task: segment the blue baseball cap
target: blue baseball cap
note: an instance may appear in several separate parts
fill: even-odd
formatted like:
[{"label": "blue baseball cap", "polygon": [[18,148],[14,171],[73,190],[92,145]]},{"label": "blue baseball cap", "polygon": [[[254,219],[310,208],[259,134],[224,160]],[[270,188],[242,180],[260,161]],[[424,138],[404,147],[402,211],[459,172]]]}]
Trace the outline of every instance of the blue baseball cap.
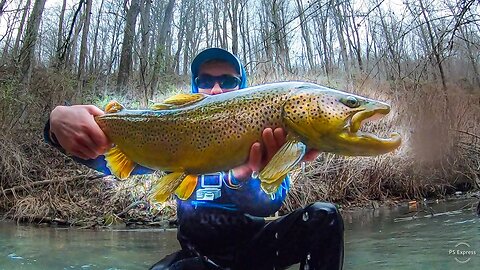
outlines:
[{"label": "blue baseball cap", "polygon": [[241,73],[242,66],[239,59],[234,55],[226,50],[219,48],[209,48],[202,51],[196,56],[192,62],[191,67],[192,76],[194,77],[198,76],[198,72],[201,65],[207,61],[212,60],[222,60],[227,62],[231,64],[240,75]]},{"label": "blue baseball cap", "polygon": [[220,48],[207,48],[199,53],[193,60],[191,66],[192,91],[194,93],[198,92],[198,90],[194,83],[195,78],[198,76],[198,73],[201,66],[203,64],[207,61],[214,60],[222,60],[227,62],[231,64],[235,69],[240,76],[241,74],[241,81],[240,88],[245,88],[247,85],[246,73],[244,68],[239,59],[234,55],[228,51],[224,49]]}]

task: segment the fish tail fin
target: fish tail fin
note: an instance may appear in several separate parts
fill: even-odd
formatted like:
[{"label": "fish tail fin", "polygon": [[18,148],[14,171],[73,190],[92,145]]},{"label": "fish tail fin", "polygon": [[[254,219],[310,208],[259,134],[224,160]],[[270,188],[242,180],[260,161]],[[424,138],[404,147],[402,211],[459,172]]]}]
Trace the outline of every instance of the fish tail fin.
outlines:
[{"label": "fish tail fin", "polygon": [[113,175],[122,180],[128,178],[135,167],[136,163],[130,160],[118,147],[119,146],[115,146],[109,150],[105,155],[105,159],[107,163],[107,167],[109,168]]}]

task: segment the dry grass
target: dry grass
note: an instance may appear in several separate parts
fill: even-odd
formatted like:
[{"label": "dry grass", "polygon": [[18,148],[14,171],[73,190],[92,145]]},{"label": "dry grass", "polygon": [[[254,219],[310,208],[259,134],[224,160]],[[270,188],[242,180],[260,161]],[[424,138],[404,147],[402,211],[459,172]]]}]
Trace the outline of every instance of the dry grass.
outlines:
[{"label": "dry grass", "polygon": [[[74,162],[68,157],[44,143],[40,136],[41,132],[37,130],[39,134],[24,136],[0,136],[0,152],[2,153],[0,161],[0,168],[3,172],[0,177],[0,211],[5,217],[19,221],[36,222],[54,222],[66,225],[76,225],[88,227],[105,224],[109,216],[121,213],[133,202],[144,198],[150,187],[149,176],[138,176],[120,183],[111,177],[105,177]],[[144,205],[140,205],[122,214],[123,219],[133,221],[138,220],[145,221],[149,220],[154,221],[156,216],[162,216],[166,219],[172,218],[175,209],[170,202],[153,211],[138,211],[139,206],[144,210]]]},{"label": "dry grass", "polygon": [[[318,200],[327,200],[345,204],[362,203],[371,200],[394,200],[435,196],[443,196],[457,189],[465,190],[478,187],[480,166],[480,94],[471,94],[449,86],[451,92],[446,100],[436,86],[399,82],[391,84],[360,79],[347,84],[343,80],[312,77],[314,79],[301,79],[327,85],[388,102],[392,105],[392,112],[381,121],[367,124],[363,129],[385,136],[394,131],[398,131],[402,135],[403,143],[400,149],[393,153],[377,157],[341,157],[330,154],[323,154],[314,162],[305,165],[305,169],[297,169],[291,174],[294,184],[285,208],[290,209]],[[15,99],[11,81],[6,79],[0,80],[0,89],[4,95],[0,97],[0,105],[3,117],[0,121],[0,196],[0,211],[6,217],[33,222],[45,221],[88,226],[109,223],[110,217],[120,214],[124,220],[142,220],[153,221],[159,218],[168,219],[175,216],[175,203],[171,202],[148,209],[131,207],[132,202],[141,202],[148,191],[151,177],[135,177],[128,181],[118,182],[108,178],[104,178],[78,164],[43,142],[42,129],[50,111],[54,106],[72,98],[72,83],[65,76],[42,71],[35,76],[36,92],[23,100]],[[273,77],[265,75],[253,79],[251,85],[274,81],[298,79],[294,77]],[[26,115],[26,119],[18,120],[22,115]]]}]

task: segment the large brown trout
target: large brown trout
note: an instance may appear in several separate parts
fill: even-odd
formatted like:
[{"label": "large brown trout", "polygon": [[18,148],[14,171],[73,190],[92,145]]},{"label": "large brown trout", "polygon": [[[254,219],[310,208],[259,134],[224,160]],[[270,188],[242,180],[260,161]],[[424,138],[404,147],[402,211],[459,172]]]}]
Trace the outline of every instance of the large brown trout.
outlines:
[{"label": "large brown trout", "polygon": [[263,190],[270,194],[275,192],[288,172],[301,161],[308,148],[348,156],[371,156],[387,153],[397,148],[401,142],[400,136],[395,132],[388,138],[380,138],[375,135],[359,131],[363,121],[376,116],[389,114],[390,108],[388,104],[310,83],[298,82],[285,82],[258,86],[212,96],[200,94],[180,94],[155,105],[149,110],[128,110],[116,102],[111,102],[106,108],[106,114],[95,118],[100,127],[115,146],[105,155],[108,166],[114,175],[121,179],[128,177],[137,164],[153,169],[171,172],[159,180],[151,195],[156,201],[164,201],[175,191],[180,198],[188,198],[195,188],[197,175],[228,170],[246,162],[253,142],[262,141],[262,131],[266,128],[283,127],[287,132],[287,141],[262,171],[258,175]]}]

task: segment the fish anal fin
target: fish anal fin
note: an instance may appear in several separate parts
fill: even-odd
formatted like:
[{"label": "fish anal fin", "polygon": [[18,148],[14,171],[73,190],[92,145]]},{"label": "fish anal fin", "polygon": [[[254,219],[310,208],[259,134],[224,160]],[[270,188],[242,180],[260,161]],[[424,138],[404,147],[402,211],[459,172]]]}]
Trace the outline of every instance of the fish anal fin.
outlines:
[{"label": "fish anal fin", "polygon": [[179,199],[184,200],[186,200],[191,196],[195,189],[197,185],[198,179],[197,175],[187,175],[175,191],[175,193]]},{"label": "fish anal fin", "polygon": [[183,180],[187,175],[183,172],[172,172],[162,177],[156,181],[156,184],[154,184],[148,196],[150,201],[157,202],[164,202],[168,200],[173,192],[179,187]]},{"label": "fish anal fin", "polygon": [[125,107],[118,102],[114,100],[111,100],[105,107],[105,113],[115,113],[125,109]]},{"label": "fish anal fin", "polygon": [[118,147],[119,146],[115,146],[109,150],[105,155],[105,159],[108,167],[112,173],[114,175],[118,178],[122,180],[128,178],[135,167],[136,163],[129,159]]},{"label": "fish anal fin", "polygon": [[304,156],[306,152],[306,145],[293,137],[289,135],[286,142],[278,151],[272,158],[262,171],[259,174],[259,178],[262,183],[262,188],[274,184],[268,190],[275,192],[277,187],[281,184],[281,180],[292,170],[294,166],[298,164]]}]

